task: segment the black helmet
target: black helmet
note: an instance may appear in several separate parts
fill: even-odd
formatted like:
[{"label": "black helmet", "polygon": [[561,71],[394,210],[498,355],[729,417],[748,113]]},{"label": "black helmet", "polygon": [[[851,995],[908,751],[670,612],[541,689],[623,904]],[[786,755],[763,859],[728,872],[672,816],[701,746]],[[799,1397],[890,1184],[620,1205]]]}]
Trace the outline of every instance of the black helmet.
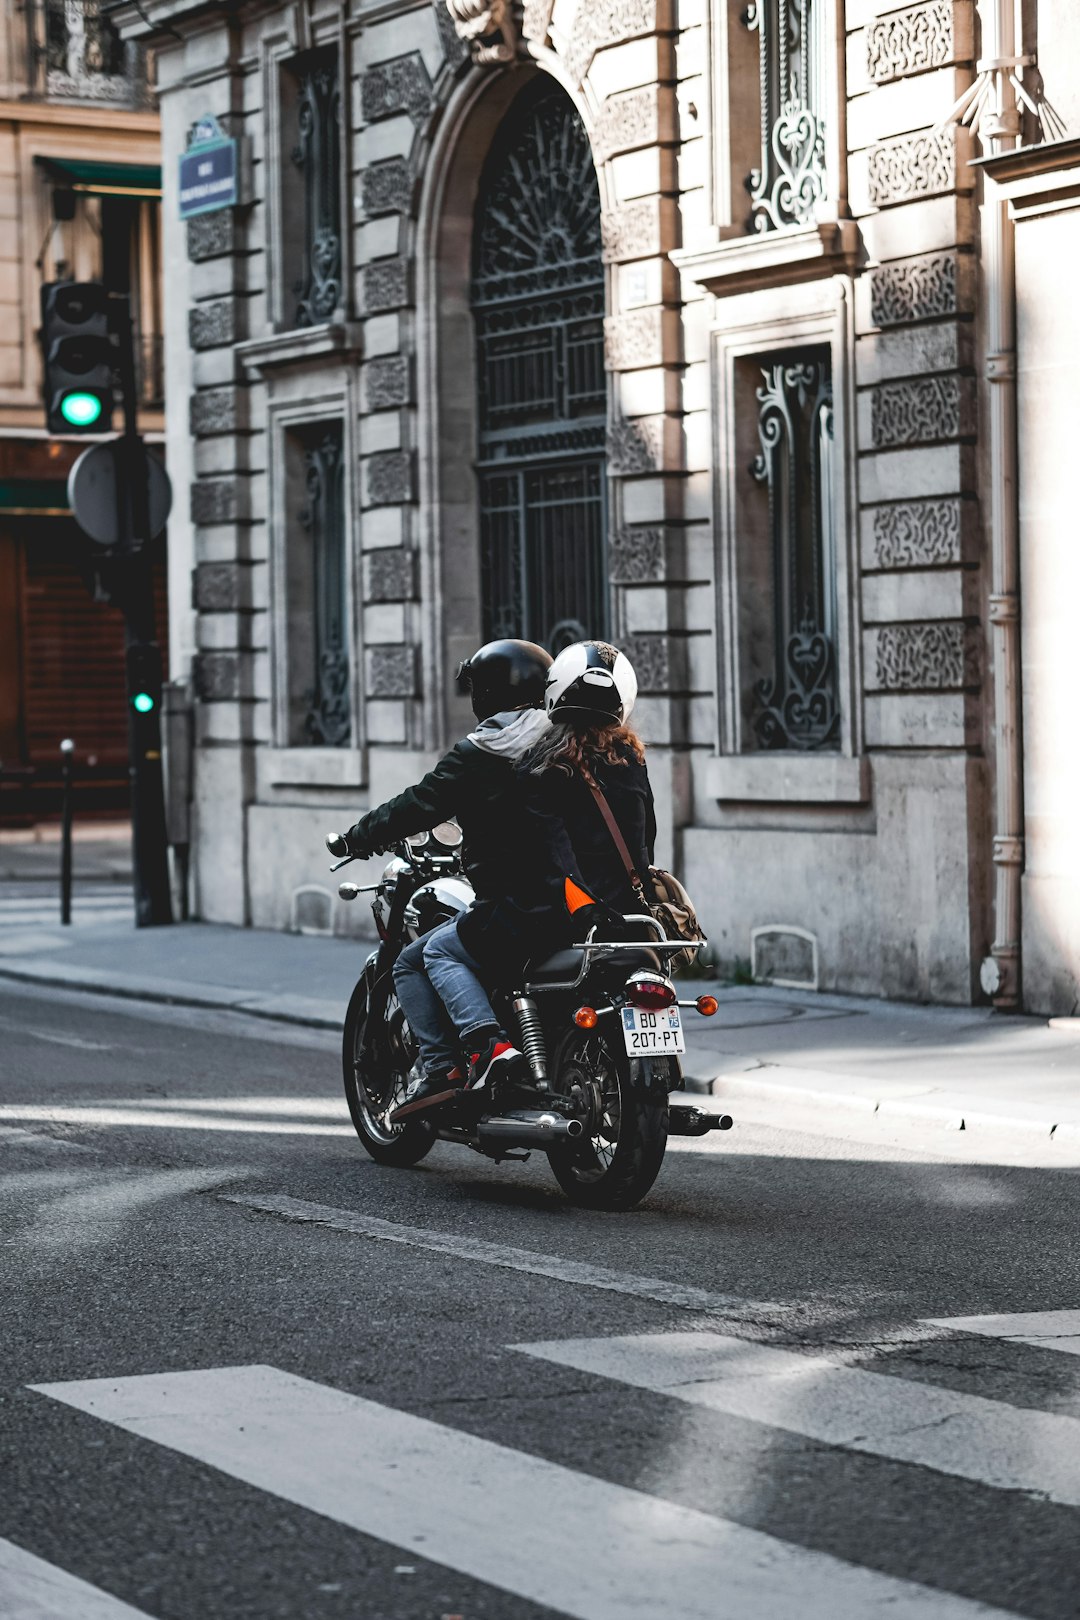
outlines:
[{"label": "black helmet", "polygon": [[543,707],[547,672],[553,662],[551,654],[538,645],[524,640],[504,639],[487,643],[460,665],[457,674],[459,686],[470,693],[474,714],[481,720],[505,710]]}]

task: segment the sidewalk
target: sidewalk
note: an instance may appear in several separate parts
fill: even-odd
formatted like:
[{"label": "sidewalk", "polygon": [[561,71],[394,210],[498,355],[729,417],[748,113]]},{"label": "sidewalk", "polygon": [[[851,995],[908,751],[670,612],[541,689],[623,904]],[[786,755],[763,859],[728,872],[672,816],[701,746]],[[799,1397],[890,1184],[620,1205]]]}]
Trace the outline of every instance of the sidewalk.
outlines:
[{"label": "sidewalk", "polygon": [[[687,997],[715,988],[721,1008],[712,1021],[687,1013],[686,1089],[711,1094],[736,1113],[740,1102],[900,1117],[969,1131],[996,1128],[1080,1145],[1080,1021],[1004,1017],[986,1009],[928,1007],[754,987],[685,983]],[[113,880],[108,911],[94,909],[102,885],[75,883],[74,927],[59,926],[51,888],[40,902],[25,898],[30,887],[19,873],[16,884],[0,884],[0,978],[198,1007],[241,1011],[257,1017],[329,1030],[340,1030],[348,998],[370,946],[363,940],[319,938],[194,923],[135,931],[124,891]]]}]

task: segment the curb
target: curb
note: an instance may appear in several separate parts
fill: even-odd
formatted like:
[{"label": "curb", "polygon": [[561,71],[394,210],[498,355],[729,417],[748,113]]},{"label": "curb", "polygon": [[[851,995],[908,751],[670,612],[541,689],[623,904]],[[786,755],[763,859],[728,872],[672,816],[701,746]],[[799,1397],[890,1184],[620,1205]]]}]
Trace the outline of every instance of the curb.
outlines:
[{"label": "curb", "polygon": [[151,1003],[208,1010],[236,1012],[266,1021],[339,1032],[344,1020],[344,1006],[340,1013],[319,1011],[317,1003],[302,1004],[303,998],[294,998],[290,1007],[280,997],[273,1003],[251,992],[216,991],[209,987],[179,981],[167,987],[156,981],[143,980],[121,974],[111,974],[106,978],[89,970],[65,964],[43,962],[37,967],[16,967],[0,963],[0,979],[83,993]]},{"label": "curb", "polygon": [[699,1077],[685,1079],[685,1090],[721,1098],[728,1104],[743,1100],[817,1108],[833,1113],[844,1112],[866,1118],[903,1119],[958,1132],[993,1130],[1020,1133],[1045,1141],[1080,1144],[1080,1119],[1062,1119],[1052,1105],[1032,1108],[1028,1113],[997,1112],[987,1099],[929,1087],[920,1088],[919,1094],[892,1097],[875,1093],[873,1080],[863,1077],[849,1077],[865,1091],[835,1090],[835,1078],[823,1071],[787,1069],[780,1065],[765,1065],[752,1071],[721,1072],[708,1079]]}]

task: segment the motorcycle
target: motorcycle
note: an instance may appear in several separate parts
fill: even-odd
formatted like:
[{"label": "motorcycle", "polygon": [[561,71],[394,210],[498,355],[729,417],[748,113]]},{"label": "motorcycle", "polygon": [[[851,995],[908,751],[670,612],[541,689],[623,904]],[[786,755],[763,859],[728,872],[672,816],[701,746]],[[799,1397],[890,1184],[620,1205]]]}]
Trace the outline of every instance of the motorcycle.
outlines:
[{"label": "motorcycle", "polygon": [[[475,897],[461,863],[462,832],[455,822],[446,822],[391,847],[389,861],[376,884],[339,883],[339,896],[349,902],[369,892],[380,944],[369,956],[350,999],[343,1032],[343,1069],[346,1097],[354,1127],[368,1154],[380,1165],[414,1166],[441,1140],[467,1146],[498,1163],[524,1160],[533,1148],[545,1152],[558,1184],[574,1204],[589,1209],[627,1210],[642,1200],[660,1172],[669,1135],[697,1136],[732,1125],[730,1115],[711,1115],[681,1097],[680,1057],[685,1051],[682,1010],[710,1016],[718,1010],[715,996],[681,1001],[664,963],[686,943],[665,939],[653,917],[637,913],[624,919],[637,937],[615,941],[597,938],[595,927],[582,943],[526,967],[512,992],[494,991],[491,1001],[502,1024],[525,1058],[525,1072],[393,1123],[411,1081],[421,1073],[416,1043],[394,991],[393,965],[406,944],[466,911]],[[331,868],[335,873],[355,858],[347,855]],[[326,841],[332,853],[341,840],[331,833]]]}]

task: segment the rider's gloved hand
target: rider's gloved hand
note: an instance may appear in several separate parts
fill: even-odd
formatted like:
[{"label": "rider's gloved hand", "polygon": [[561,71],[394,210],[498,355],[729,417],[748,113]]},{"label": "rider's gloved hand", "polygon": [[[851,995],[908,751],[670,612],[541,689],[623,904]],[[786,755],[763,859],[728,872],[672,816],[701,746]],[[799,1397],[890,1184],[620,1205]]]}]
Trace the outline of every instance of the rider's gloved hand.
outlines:
[{"label": "rider's gloved hand", "polygon": [[573,917],[574,932],[577,939],[583,940],[591,930],[595,930],[599,939],[606,940],[617,940],[621,938],[625,929],[625,924],[623,915],[601,901],[575,910]]},{"label": "rider's gloved hand", "polygon": [[326,835],[326,846],[330,854],[337,858],[343,858],[355,852],[346,834],[337,833]]}]

